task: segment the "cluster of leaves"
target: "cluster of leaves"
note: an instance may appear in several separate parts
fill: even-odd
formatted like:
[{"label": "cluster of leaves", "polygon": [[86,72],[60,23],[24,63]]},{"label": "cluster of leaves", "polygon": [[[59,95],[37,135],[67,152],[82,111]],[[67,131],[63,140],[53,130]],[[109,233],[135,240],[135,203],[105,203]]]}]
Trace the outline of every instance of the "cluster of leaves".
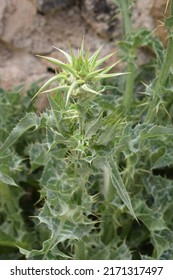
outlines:
[{"label": "cluster of leaves", "polygon": [[[0,244],[2,246],[15,246],[20,247],[20,252],[28,259],[173,259],[173,239],[172,235],[173,225],[173,191],[172,170],[173,162],[172,93],[171,83],[172,79],[172,74],[169,68],[165,68],[169,54],[169,47],[166,54],[160,42],[153,37],[151,33],[143,30],[131,35],[127,22],[124,41],[120,45],[125,60],[125,53],[135,54],[138,48],[146,45],[155,52],[155,77],[151,83],[144,66],[139,75],[145,77],[145,95],[137,91],[141,83],[138,75],[134,75],[137,65],[129,58],[127,69],[131,69],[130,73],[108,73],[116,65],[98,69],[111,55],[99,59],[100,48],[93,55],[85,54],[83,42],[77,55],[58,49],[67,58],[67,63],[48,57],[43,57],[63,70],[46,82],[36,94],[43,92],[47,94],[50,107],[39,115],[34,113],[30,101],[26,108],[19,106],[19,110],[15,111],[13,107],[18,106],[21,97],[17,94],[2,94],[2,107],[7,106],[1,126],[2,141],[0,149],[0,177],[2,194]],[[30,203],[32,210],[28,215],[34,215],[33,224],[29,226],[29,235],[26,229],[28,225],[21,209],[20,201],[27,184],[37,195],[38,203],[34,206]],[[120,9],[130,18],[129,9],[132,1],[127,1],[127,6],[121,6],[122,1],[115,0]],[[114,87],[104,79],[118,77],[118,81]],[[20,120],[9,134],[16,118]],[[137,93],[132,97],[131,92]]]},{"label": "cluster of leaves", "polygon": [[[32,193],[36,192],[34,184],[34,176],[32,179],[33,183],[29,181],[29,173],[30,171],[28,167],[24,152],[25,147],[31,141],[33,141],[33,136],[31,137],[30,133],[26,133],[20,140],[20,142],[16,143],[9,149],[4,152],[0,157],[0,236],[0,259],[14,259],[22,257],[19,252],[16,246],[31,248],[37,243],[36,238],[37,240],[36,234],[32,235],[32,231],[30,226],[31,222],[28,218],[28,214],[33,214],[31,209],[32,205],[29,202],[31,193],[27,190],[33,188]],[[38,86],[33,84],[24,96],[21,94],[22,86],[11,91],[5,91],[0,88],[0,146],[3,143],[10,133],[12,129],[25,114],[35,109],[31,100],[34,93]],[[24,208],[29,204],[30,209]],[[38,135],[34,136],[38,139]]]}]

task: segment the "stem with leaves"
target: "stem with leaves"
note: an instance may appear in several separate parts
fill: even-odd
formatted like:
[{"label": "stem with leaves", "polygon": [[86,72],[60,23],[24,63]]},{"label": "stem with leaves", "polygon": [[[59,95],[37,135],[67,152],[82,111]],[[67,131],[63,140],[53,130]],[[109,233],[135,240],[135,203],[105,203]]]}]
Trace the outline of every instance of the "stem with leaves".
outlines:
[{"label": "stem with leaves", "polygon": [[[132,43],[128,50],[128,59],[127,64],[128,62],[127,68],[128,76],[127,74],[126,80],[124,96],[123,100],[123,104],[127,112],[129,112],[130,109],[133,101],[134,83],[135,75],[135,70],[136,48],[133,43]],[[125,39],[126,39],[130,38],[132,34],[132,30],[131,17],[130,10],[132,2],[133,1],[129,0],[127,1],[115,1],[115,2],[118,6],[122,14],[123,24],[124,31],[124,35]]]},{"label": "stem with leaves", "polygon": [[156,79],[155,83],[153,83],[153,88],[152,90],[153,94],[149,108],[146,117],[146,121],[149,122],[153,122],[156,116],[158,110],[158,106],[162,98],[164,90],[164,88],[170,73],[170,68],[173,62],[173,26],[173,1],[171,0],[170,1],[170,16],[167,18],[165,18],[165,25],[168,29],[169,36],[168,39],[168,43],[163,63],[159,73]]}]

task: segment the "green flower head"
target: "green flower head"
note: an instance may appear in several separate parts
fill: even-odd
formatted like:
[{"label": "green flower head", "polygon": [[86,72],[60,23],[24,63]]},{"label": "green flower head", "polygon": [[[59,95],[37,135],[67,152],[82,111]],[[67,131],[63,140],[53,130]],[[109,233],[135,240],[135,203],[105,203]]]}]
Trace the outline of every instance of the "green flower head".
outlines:
[{"label": "green flower head", "polygon": [[[100,47],[93,55],[89,56],[89,51],[84,52],[84,43],[83,41],[80,48],[78,51],[78,55],[74,55],[73,51],[70,49],[69,54],[61,49],[55,48],[60,52],[66,57],[67,63],[65,63],[57,59],[50,57],[38,56],[45,59],[62,69],[61,73],[56,73],[54,77],[50,78],[40,89],[35,95],[34,98],[38,94],[42,92],[46,93],[55,92],[64,92],[66,97],[66,105],[67,105],[71,96],[77,98],[80,94],[94,96],[92,95],[97,95],[101,94],[103,90],[99,89],[98,85],[102,79],[105,79],[121,75],[126,73],[109,73],[110,71],[119,61],[110,66],[102,68],[99,68],[101,64],[110,58],[114,53],[109,54],[99,59],[99,55],[101,50],[103,46]],[[57,83],[58,85],[54,87],[45,90],[49,85]]]}]

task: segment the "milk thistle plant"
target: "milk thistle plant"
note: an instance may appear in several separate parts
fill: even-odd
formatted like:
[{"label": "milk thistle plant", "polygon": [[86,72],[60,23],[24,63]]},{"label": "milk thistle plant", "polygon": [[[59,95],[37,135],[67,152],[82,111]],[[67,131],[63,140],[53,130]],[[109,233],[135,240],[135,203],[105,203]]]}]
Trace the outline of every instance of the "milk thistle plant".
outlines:
[{"label": "milk thistle plant", "polygon": [[[49,107],[43,112],[38,115],[33,112],[33,108],[20,115],[21,119],[10,133],[1,128],[3,132],[2,143],[0,150],[0,189],[3,197],[11,197],[16,192],[16,198],[20,201],[26,185],[32,187],[37,195],[37,203],[33,205],[31,234],[24,233],[25,223],[22,217],[20,204],[13,204],[17,214],[8,225],[5,220],[9,220],[14,209],[10,209],[8,203],[4,200],[0,208],[7,207],[7,218],[0,209],[1,231],[0,232],[0,245],[6,246],[8,240],[10,245],[19,248],[21,255],[28,259],[173,259],[173,240],[172,236],[173,206],[172,201],[173,193],[171,173],[173,162],[172,96],[172,73],[171,69],[172,35],[172,24],[173,6],[170,0],[170,17],[165,19],[165,24],[168,28],[168,46],[165,51],[160,42],[149,31],[143,30],[134,33],[131,26],[131,13],[132,1],[121,1],[115,0],[121,12],[124,24],[124,37],[120,44],[122,59],[127,62],[127,69],[120,73],[112,73],[117,63],[101,68],[102,63],[106,62],[113,54],[99,58],[102,46],[92,55],[84,50],[84,40],[77,54],[58,49],[65,57],[66,63],[54,58],[40,56],[40,59],[46,59],[58,68],[54,76],[45,83],[37,92],[32,99],[36,98],[40,94],[46,94],[49,102]],[[141,82],[137,74],[147,74],[137,66],[136,62],[137,50],[142,46],[147,46],[155,52],[156,56],[152,69],[153,81],[146,78]],[[21,195],[17,189],[16,184],[23,190]],[[10,97],[5,104],[12,104]],[[16,228],[20,224],[18,236]],[[20,142],[24,148],[19,150]],[[4,108],[4,100],[0,103]],[[5,124],[9,118],[3,120]]]},{"label": "milk thistle plant", "polygon": [[[41,199],[43,202],[43,207],[38,216],[40,222],[45,223],[50,231],[50,236],[43,244],[42,250],[34,250],[30,252],[20,249],[29,257],[39,256],[45,259],[63,257],[69,258],[73,255],[78,258],[87,258],[87,249],[84,248],[86,242],[92,242],[92,232],[97,231],[96,224],[100,223],[99,216],[100,208],[105,207],[105,214],[109,208],[114,209],[113,202],[118,195],[133,217],[135,216],[130,199],[122,180],[115,160],[117,147],[116,147],[114,138],[116,134],[117,144],[126,122],[119,112],[106,111],[103,107],[99,105],[97,100],[105,90],[113,87],[102,85],[100,80],[121,75],[123,73],[107,73],[114,67],[116,63],[109,67],[97,69],[101,64],[109,58],[112,54],[106,56],[98,60],[98,58],[101,48],[89,57],[88,53],[84,54],[84,47],[83,42],[77,57],[71,52],[68,54],[62,50],[57,49],[66,56],[68,63],[64,63],[56,59],[48,57],[43,57],[56,65],[60,66],[62,71],[46,82],[37,93],[36,95],[41,92],[48,93],[48,97],[51,108],[44,113],[39,117],[33,113],[29,113],[21,120],[1,147],[1,153],[11,146],[25,131],[34,126],[38,129],[40,127],[45,129],[45,138],[41,144],[31,144],[28,149],[32,171],[39,167],[44,166],[41,178],[39,180],[41,187]],[[99,240],[102,247],[102,242],[107,242],[105,222],[101,222],[103,225],[102,234],[98,233],[103,240]],[[69,256],[65,254],[66,250],[70,245],[74,248]],[[58,85],[46,90],[45,89],[53,83],[58,83]],[[102,220],[107,219],[106,213]],[[59,245],[62,249],[58,249]]]}]

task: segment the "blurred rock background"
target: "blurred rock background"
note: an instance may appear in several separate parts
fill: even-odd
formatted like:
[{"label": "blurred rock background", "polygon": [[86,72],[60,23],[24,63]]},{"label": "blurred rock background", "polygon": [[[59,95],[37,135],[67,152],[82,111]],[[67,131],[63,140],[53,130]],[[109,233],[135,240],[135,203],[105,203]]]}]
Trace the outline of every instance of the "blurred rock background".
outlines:
[{"label": "blurred rock background", "polygon": [[[116,50],[116,43],[121,37],[122,32],[121,19],[117,9],[112,0],[20,0],[0,0],[0,87],[7,89],[13,88],[21,83],[28,84],[38,81],[41,78],[51,75],[54,70],[50,64],[34,56],[37,54],[53,56],[61,59],[65,59],[53,47],[63,48],[67,52],[69,43],[75,53],[81,42],[84,35],[86,46],[90,46],[91,51],[95,50],[104,43],[103,55]],[[150,30],[156,29],[156,33],[164,42],[166,37],[165,32],[160,22],[163,20],[163,15],[167,0],[136,0],[133,9],[133,22],[134,28],[144,27]]]}]

